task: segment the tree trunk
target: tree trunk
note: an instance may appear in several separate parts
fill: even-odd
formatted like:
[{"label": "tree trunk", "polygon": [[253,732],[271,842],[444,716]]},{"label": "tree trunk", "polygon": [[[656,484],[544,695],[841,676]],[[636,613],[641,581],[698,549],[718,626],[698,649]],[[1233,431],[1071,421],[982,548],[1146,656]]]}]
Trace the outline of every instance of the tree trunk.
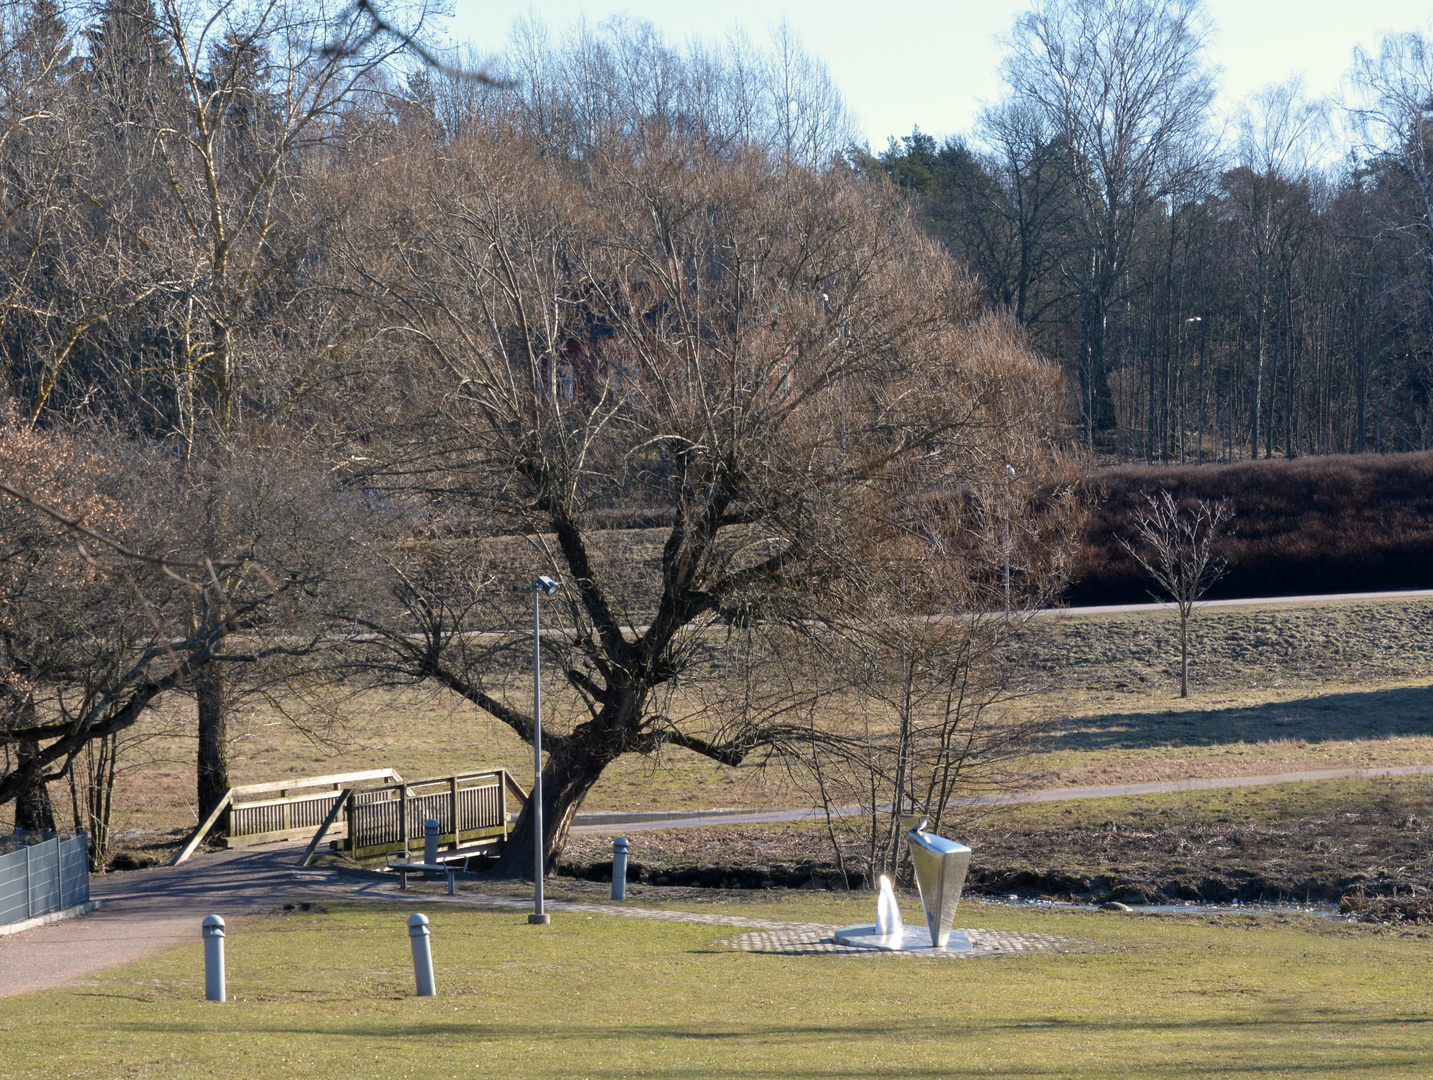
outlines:
[{"label": "tree trunk", "polygon": [[[566,842],[572,818],[595,783],[613,758],[606,755],[593,755],[585,742],[580,742],[570,737],[545,743],[550,749],[543,771],[543,824],[546,872],[553,870]],[[510,834],[492,875],[506,879],[533,879],[534,825],[531,800],[528,801]]]},{"label": "tree trunk", "polygon": [[1088,289],[1082,303],[1082,382],[1087,440],[1092,447],[1096,433],[1108,430],[1117,425],[1113,397],[1109,385],[1105,361],[1106,309],[1105,297]]},{"label": "tree trunk", "polygon": [[53,833],[57,831],[53,808],[46,784],[43,779],[43,767],[36,760],[40,749],[38,742],[23,742],[18,744],[18,771],[27,775],[16,797],[14,822],[16,830]]},{"label": "tree trunk", "polygon": [[201,821],[206,818],[229,788],[227,730],[227,717],[224,709],[222,668],[219,663],[210,662],[202,666],[195,675],[194,684],[197,701],[198,727],[197,781],[198,811]]},{"label": "tree trunk", "polygon": [[1187,633],[1188,613],[1181,613],[1181,673],[1180,698],[1188,698],[1188,658]]}]

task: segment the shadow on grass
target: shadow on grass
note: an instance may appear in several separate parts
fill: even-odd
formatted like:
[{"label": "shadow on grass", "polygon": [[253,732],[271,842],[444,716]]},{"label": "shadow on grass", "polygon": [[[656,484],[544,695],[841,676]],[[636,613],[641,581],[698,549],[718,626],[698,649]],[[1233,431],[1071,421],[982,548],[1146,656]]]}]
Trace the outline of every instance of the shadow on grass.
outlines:
[{"label": "shadow on grass", "polygon": [[[1279,1016],[1251,1019],[1197,1018],[1186,1021],[1075,1020],[1053,1017],[979,1024],[964,1022],[957,1028],[930,1026],[902,1033],[888,1023],[854,1024],[764,1025],[716,1031],[695,1029],[688,1025],[516,1025],[432,1022],[287,1026],[254,1024],[251,1016],[236,1021],[236,1031],[249,1037],[347,1039],[361,1040],[365,1054],[380,1039],[418,1048],[435,1060],[471,1042],[507,1042],[515,1049],[540,1046],[580,1062],[580,1075],[591,1078],[648,1075],[679,1080],[736,1080],[773,1075],[768,1061],[772,1043],[819,1049],[810,1063],[783,1062],[781,1075],[789,1080],[820,1077],[865,1080],[872,1076],[937,1077],[990,1076],[990,1039],[1025,1041],[1031,1054],[1059,1054],[1061,1049],[1040,1039],[1074,1040],[1069,1049],[1106,1045],[1113,1054],[1125,1047],[1119,1075],[1189,1079],[1211,1076],[1288,1076],[1301,1062],[1313,1064],[1322,1031],[1338,1035],[1339,1076],[1405,1074],[1428,1060],[1415,1048],[1388,1046],[1387,1029],[1396,1026],[1426,1025],[1427,1019],[1336,1016],[1316,1018]],[[1007,1055],[1000,1060],[1000,1077],[1103,1077],[1102,1064],[1086,1060],[1079,1066],[1015,1060]],[[1171,1034],[1204,1039],[1210,1060],[1143,1060],[1127,1039],[1165,1048],[1155,1057],[1166,1058]],[[880,1074],[872,1074],[869,1057],[897,1041],[907,1050],[938,1044],[944,1060],[932,1066],[898,1060],[905,1054],[889,1054]],[[135,1033],[209,1037],[219,1034],[212,1020],[201,1023],[151,1023],[128,1025]],[[715,1062],[679,1064],[670,1059],[685,1041],[723,1047]],[[636,1070],[617,1050],[635,1039],[656,1054],[649,1068]],[[961,1053],[967,1047],[984,1047],[984,1054]],[[544,1073],[553,1067],[549,1061],[535,1062]]]},{"label": "shadow on grass", "polygon": [[1254,706],[1173,711],[1114,713],[1070,718],[1063,721],[1048,743],[1050,749],[1086,751],[1298,741],[1313,743],[1433,734],[1433,686],[1331,694]]},{"label": "shadow on grass", "polygon": [[[846,1024],[773,1024],[699,1030],[684,1024],[554,1025],[416,1021],[409,1023],[256,1025],[251,1015],[235,1022],[243,1033],[285,1036],[349,1037],[367,1039],[510,1039],[528,1044],[624,1042],[634,1038],[717,1042],[750,1039],[816,1039],[834,1042],[854,1039],[869,1043],[899,1038],[906,1041],[946,1037],[953,1033],[947,1028],[918,1027],[902,1036],[890,1023]],[[1220,1031],[1254,1033],[1274,1027],[1287,1029],[1288,1037],[1329,1027],[1349,1031],[1433,1027],[1433,1018],[1414,1016],[1367,1017],[1340,1013],[1315,1017],[1305,1011],[1293,1016],[1280,1011],[1261,1018],[1200,1016],[1184,1020],[1155,1019],[1097,1020],[1048,1017],[980,1023],[964,1022],[957,1031],[960,1038],[976,1039],[1013,1034],[1065,1033],[1098,1038],[1123,1034],[1192,1032],[1198,1034]],[[200,1022],[150,1022],[116,1025],[138,1033],[209,1034],[217,1029],[213,1018]]]}]

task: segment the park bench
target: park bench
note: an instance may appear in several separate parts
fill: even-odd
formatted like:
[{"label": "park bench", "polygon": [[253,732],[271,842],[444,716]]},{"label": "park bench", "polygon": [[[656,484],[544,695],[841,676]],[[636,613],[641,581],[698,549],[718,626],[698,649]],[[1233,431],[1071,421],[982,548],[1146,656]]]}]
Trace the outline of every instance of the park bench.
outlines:
[{"label": "park bench", "polygon": [[[459,868],[443,863],[412,862],[409,850],[385,852],[385,868],[399,872],[401,890],[406,890],[408,874],[423,872],[441,872],[447,874],[447,895],[455,895],[455,875]],[[393,862],[393,857],[401,857],[403,861]]]}]

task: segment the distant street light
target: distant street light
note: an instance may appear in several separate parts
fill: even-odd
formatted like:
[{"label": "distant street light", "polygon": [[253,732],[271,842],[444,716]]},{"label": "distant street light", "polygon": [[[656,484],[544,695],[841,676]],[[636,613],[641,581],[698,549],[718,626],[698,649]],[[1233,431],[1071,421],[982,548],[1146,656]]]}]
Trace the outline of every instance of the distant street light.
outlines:
[{"label": "distant street light", "polygon": [[1005,478],[1005,511],[1004,534],[1004,616],[1006,624],[1009,624],[1011,604],[1010,538],[1010,483],[1014,478],[1016,473],[1013,467],[1007,463],[1004,468]]},{"label": "distant street light", "polygon": [[558,588],[558,582],[544,576],[540,576],[532,582],[533,599],[534,699],[533,713],[534,781],[530,802],[534,815],[534,876],[535,884],[534,911],[529,917],[529,924],[547,925],[551,918],[544,910],[545,842],[544,844],[541,729],[540,624],[540,596],[553,596]]}]

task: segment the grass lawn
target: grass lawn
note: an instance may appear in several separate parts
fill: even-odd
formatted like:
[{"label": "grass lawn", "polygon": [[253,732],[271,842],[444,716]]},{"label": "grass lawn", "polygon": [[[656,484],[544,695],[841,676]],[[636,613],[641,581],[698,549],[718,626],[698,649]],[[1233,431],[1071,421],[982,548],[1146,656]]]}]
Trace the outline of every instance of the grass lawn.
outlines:
[{"label": "grass lawn", "polygon": [[[1007,909],[963,904],[956,925],[1049,932],[1081,941],[1084,952],[973,960],[753,955],[718,946],[726,928],[556,912],[551,928],[529,928],[523,914],[429,904],[440,997],[414,998],[403,905],[342,905],[237,925],[229,937],[229,1004],[203,1003],[200,943],[65,988],[0,1001],[0,1077],[556,1077],[1087,1077],[1425,1077],[1433,1073],[1433,1005],[1426,994],[1433,930],[1375,930],[1298,917],[1163,918],[1055,910]],[[835,923],[870,919],[871,897],[800,893],[731,905],[741,915]]]}]

